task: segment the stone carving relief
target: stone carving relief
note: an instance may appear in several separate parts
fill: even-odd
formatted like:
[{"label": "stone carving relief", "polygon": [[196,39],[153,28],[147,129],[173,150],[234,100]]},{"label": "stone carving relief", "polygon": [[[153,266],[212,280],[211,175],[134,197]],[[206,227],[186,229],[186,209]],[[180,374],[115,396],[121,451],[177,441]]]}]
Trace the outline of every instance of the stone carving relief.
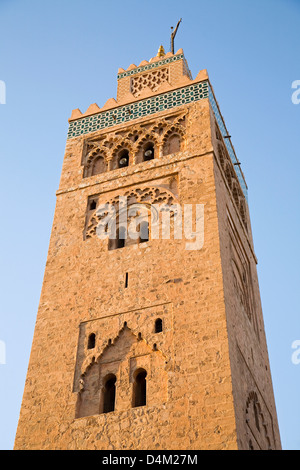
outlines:
[{"label": "stone carving relief", "polygon": [[82,161],[84,177],[88,177],[103,173],[120,168],[118,158],[123,150],[128,151],[129,157],[129,166],[141,163],[145,160],[143,150],[144,152],[148,143],[153,143],[155,158],[185,150],[185,113],[181,112],[146,124],[138,124],[123,130],[109,133],[93,140],[87,140],[84,145]]}]

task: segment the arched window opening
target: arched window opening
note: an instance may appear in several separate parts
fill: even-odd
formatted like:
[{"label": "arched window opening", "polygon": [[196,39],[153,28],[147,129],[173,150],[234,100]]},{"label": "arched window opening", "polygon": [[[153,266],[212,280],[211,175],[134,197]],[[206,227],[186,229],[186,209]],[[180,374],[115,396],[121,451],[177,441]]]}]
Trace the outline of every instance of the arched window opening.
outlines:
[{"label": "arched window opening", "polygon": [[140,370],[136,371],[135,379],[133,387],[133,407],[138,407],[147,405],[146,404],[146,387],[147,389],[146,380],[147,373],[145,369],[138,369]]},{"label": "arched window opening", "polygon": [[97,206],[97,204],[95,200],[92,200],[90,203],[89,209],[91,210],[95,210]]},{"label": "arched window opening", "polygon": [[149,241],[149,226],[148,222],[142,222],[140,225],[140,243],[147,242]]},{"label": "arched window opening", "polygon": [[165,143],[163,150],[163,154],[166,155],[172,154],[175,153],[180,152],[181,148],[181,139],[180,135],[176,134],[172,134],[167,140]]},{"label": "arched window opening", "polygon": [[256,427],[258,431],[260,431],[259,418],[259,413],[257,404],[254,398],[253,404],[255,420]]},{"label": "arched window opening", "polygon": [[135,156],[135,163],[138,164],[147,161],[149,161],[155,158],[155,145],[153,141],[149,140],[145,141],[147,142],[143,142],[143,144],[139,145]]},{"label": "arched window opening", "polygon": [[97,157],[96,157],[94,161],[93,160],[91,175],[92,176],[100,174],[106,172],[106,164],[105,159],[101,156]]},{"label": "arched window opening", "polygon": [[144,161],[148,161],[154,159],[155,154],[154,145],[152,142],[149,142],[144,148],[144,152],[143,159]]},{"label": "arched window opening", "polygon": [[126,149],[125,149],[120,152],[118,160],[118,168],[123,168],[128,166],[129,164],[129,151]]},{"label": "arched window opening", "polygon": [[113,250],[125,247],[126,243],[126,228],[122,226],[120,226],[117,230],[116,235],[116,239],[109,238],[109,243],[108,248],[109,250]]},{"label": "arched window opening", "polygon": [[159,333],[163,331],[163,324],[162,319],[158,318],[155,322],[155,333]]},{"label": "arched window opening", "polygon": [[126,238],[126,228],[121,226],[117,231],[117,249],[119,248],[123,248],[125,246]]},{"label": "arched window opening", "polygon": [[88,341],[88,349],[93,349],[95,348],[96,340],[96,335],[93,333],[92,332],[89,336]]},{"label": "arched window opening", "polygon": [[114,411],[115,409],[116,383],[116,376],[114,375],[109,375],[106,380],[105,383],[103,391],[103,413],[108,413]]}]

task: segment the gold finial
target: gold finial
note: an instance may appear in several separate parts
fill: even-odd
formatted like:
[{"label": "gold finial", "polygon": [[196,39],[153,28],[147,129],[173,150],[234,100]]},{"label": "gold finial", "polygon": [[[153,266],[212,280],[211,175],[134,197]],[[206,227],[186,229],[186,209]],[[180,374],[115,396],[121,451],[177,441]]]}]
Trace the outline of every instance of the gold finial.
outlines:
[{"label": "gold finial", "polygon": [[159,48],[158,52],[157,57],[161,57],[165,56],[165,51],[163,46],[161,45]]}]

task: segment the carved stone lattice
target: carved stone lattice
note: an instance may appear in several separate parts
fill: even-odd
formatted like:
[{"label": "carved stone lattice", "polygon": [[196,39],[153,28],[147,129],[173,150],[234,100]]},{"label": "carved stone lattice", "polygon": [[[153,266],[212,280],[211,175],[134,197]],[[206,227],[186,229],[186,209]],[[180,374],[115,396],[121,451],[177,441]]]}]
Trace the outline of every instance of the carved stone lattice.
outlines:
[{"label": "carved stone lattice", "polygon": [[[108,171],[118,169],[117,159],[119,154],[125,149],[129,152],[129,166],[143,162],[143,160],[139,153],[143,153],[143,146],[150,142],[154,144],[155,159],[160,157],[160,149],[164,147],[164,154],[174,153],[185,149],[185,113],[177,113],[171,115],[166,118],[153,121],[146,125],[138,124],[122,130],[103,135],[99,138],[86,141],[83,149],[82,162],[84,167],[83,172],[83,177],[88,177]],[[98,170],[93,171],[96,162],[100,155],[104,161],[102,167]],[[169,146],[169,141],[172,141],[174,135],[178,137],[178,142],[177,146]]]},{"label": "carved stone lattice", "polygon": [[[123,194],[121,199],[117,196],[106,201],[103,201],[103,205],[98,201],[97,207],[88,220],[87,227],[85,231],[85,239],[96,237],[97,227],[103,234],[106,229],[105,226],[107,222],[107,216],[113,216],[124,209],[126,203],[128,207],[134,204],[146,204],[150,209],[153,204],[162,205],[162,211],[172,211],[171,206],[176,204],[177,202],[176,198],[172,192],[162,187],[150,186],[152,187],[130,189]],[[107,205],[108,210],[104,212],[99,210],[100,204],[102,208]]]},{"label": "carved stone lattice", "polygon": [[145,74],[136,76],[131,79],[131,92],[135,97],[139,96],[141,92],[144,88],[149,87],[152,91],[156,91],[160,86],[163,82],[167,82],[169,79],[169,68],[162,68]]}]

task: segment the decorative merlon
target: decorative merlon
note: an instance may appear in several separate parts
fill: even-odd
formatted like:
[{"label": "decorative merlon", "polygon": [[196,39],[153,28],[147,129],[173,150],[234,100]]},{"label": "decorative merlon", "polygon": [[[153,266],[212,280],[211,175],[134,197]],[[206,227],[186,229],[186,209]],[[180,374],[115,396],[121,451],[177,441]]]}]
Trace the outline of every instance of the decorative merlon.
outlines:
[{"label": "decorative merlon", "polygon": [[140,95],[136,97],[130,92],[126,93],[121,100],[117,101],[116,99],[112,98],[108,99],[102,108],[101,108],[95,103],[89,106],[89,107],[83,114],[78,108],[72,111],[71,118],[70,116],[69,122],[95,114],[104,111],[129,104],[138,101],[142,98],[149,97],[149,98],[159,94],[164,93],[168,91],[172,91],[182,87],[198,83],[203,81],[208,80],[208,74],[206,69],[199,72],[195,80],[191,80],[187,75],[182,75],[180,82],[176,86],[172,86],[167,82],[163,82],[159,88],[154,91],[149,88],[145,88]]},{"label": "decorative merlon", "polygon": [[139,73],[146,71],[152,70],[157,67],[163,66],[179,60],[185,60],[184,54],[182,49],[179,49],[174,55],[170,51],[163,57],[156,56],[151,58],[149,62],[145,61],[145,60],[141,62],[139,66],[134,65],[136,64],[131,64],[125,71],[118,74],[118,80]]}]

